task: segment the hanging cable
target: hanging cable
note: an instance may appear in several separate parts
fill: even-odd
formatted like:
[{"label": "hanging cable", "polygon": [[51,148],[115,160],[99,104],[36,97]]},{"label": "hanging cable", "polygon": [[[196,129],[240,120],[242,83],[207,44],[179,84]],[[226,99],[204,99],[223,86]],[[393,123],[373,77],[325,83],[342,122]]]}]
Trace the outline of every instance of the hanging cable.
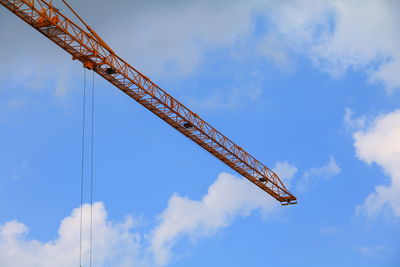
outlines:
[{"label": "hanging cable", "polygon": [[79,242],[80,246],[79,255],[79,266],[82,267],[82,236],[83,230],[82,232],[83,222],[83,204],[84,182],[84,167],[85,145],[85,136],[86,114],[86,69],[84,69],[83,93],[83,101],[82,122],[82,136],[81,157],[81,174],[80,195],[80,235]]},{"label": "hanging cable", "polygon": [[[86,123],[86,79],[86,70],[84,67],[83,97],[82,120],[82,136],[81,159],[81,173],[80,196],[80,227],[79,250],[79,266],[82,267],[83,260],[83,214],[83,208],[85,176],[85,145]],[[91,102],[91,107],[90,114],[91,118],[90,133],[90,176],[90,221],[89,254],[89,261],[90,267],[92,267],[93,237],[93,194],[94,161],[94,118],[95,98],[95,94],[94,73],[93,71],[92,79]]]},{"label": "hanging cable", "polygon": [[94,86],[95,88],[94,79],[95,75],[93,70],[92,75],[92,93],[91,114],[91,166],[90,187],[90,208],[91,206],[90,215],[90,267],[92,267],[92,262],[93,240],[93,180],[94,174],[93,176],[94,166],[94,113],[95,97],[95,93]]}]

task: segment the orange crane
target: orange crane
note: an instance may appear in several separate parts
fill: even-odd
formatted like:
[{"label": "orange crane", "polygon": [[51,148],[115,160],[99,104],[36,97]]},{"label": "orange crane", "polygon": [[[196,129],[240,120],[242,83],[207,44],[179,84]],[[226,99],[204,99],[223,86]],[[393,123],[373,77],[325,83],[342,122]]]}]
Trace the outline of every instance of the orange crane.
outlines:
[{"label": "orange crane", "polygon": [[260,162],[197,115],[154,83],[150,79],[123,60],[106,44],[94,30],[90,28],[66,2],[62,0],[86,27],[88,32],[84,30],[70,19],[61,13],[59,9],[55,8],[52,3],[44,0],[0,0],[0,4],[2,5],[60,47],[72,55],[73,60],[78,60],[82,62],[84,67],[95,72],[187,137],[199,145],[277,200],[283,205],[296,204],[297,200],[284,185],[277,174]]}]

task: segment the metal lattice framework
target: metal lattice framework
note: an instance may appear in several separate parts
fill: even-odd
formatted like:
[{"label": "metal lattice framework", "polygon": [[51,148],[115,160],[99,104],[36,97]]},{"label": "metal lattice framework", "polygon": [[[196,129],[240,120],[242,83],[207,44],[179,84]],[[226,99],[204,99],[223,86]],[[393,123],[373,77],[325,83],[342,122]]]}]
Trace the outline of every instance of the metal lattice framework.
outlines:
[{"label": "metal lattice framework", "polygon": [[89,28],[90,33],[82,29],[49,3],[43,0],[0,0],[1,4],[63,49],[72,55],[73,59],[81,61],[86,68],[91,69],[152,112],[180,132],[192,140],[233,169],[276,199],[283,205],[298,203],[296,197],[291,194],[276,174],[271,170],[218,131],[185,106],[159,87],[148,78],[115,54],[101,38]]}]

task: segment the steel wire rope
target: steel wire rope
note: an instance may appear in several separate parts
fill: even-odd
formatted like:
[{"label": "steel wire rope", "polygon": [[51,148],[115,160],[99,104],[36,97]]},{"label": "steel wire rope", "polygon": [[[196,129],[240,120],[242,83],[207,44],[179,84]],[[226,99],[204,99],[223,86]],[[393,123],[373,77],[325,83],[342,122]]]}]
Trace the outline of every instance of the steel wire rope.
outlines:
[{"label": "steel wire rope", "polygon": [[[80,212],[79,251],[79,266],[82,267],[82,261],[83,255],[82,251],[83,235],[83,206],[84,190],[84,186],[85,156],[85,145],[86,123],[86,101],[86,86],[86,69],[84,69],[83,95],[82,114],[82,125],[81,166],[80,198]],[[89,250],[89,263],[90,267],[92,266],[93,242],[93,199],[94,163],[94,118],[95,96],[94,72],[93,71],[92,79],[91,102],[91,134],[90,138],[91,143],[90,158],[90,227]]]},{"label": "steel wire rope", "polygon": [[81,171],[80,192],[80,218],[79,239],[79,266],[82,267],[82,237],[83,229],[82,231],[83,225],[83,204],[84,182],[84,167],[85,145],[85,136],[86,114],[86,69],[84,69],[83,93],[83,97],[82,118],[82,125],[81,158]]},{"label": "steel wire rope", "polygon": [[94,118],[95,96],[95,83],[94,85],[95,77],[94,72],[93,70],[92,79],[92,93],[91,114],[91,160],[90,164],[91,169],[90,180],[90,208],[91,206],[90,215],[90,267],[92,267],[92,263],[93,241],[93,193],[94,163]]}]

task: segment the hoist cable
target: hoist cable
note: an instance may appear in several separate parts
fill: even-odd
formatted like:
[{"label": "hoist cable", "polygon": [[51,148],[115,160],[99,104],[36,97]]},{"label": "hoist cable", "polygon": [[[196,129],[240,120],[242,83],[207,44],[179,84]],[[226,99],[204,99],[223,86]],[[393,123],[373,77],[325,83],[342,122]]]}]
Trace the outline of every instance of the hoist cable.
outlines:
[{"label": "hoist cable", "polygon": [[91,206],[90,215],[90,267],[92,267],[92,260],[93,240],[93,181],[94,173],[93,175],[94,167],[94,117],[95,97],[95,93],[94,86],[95,88],[94,79],[94,72],[93,70],[92,81],[92,93],[91,114],[91,166],[90,187],[90,208]]},{"label": "hoist cable", "polygon": [[86,69],[84,69],[83,93],[83,98],[82,119],[82,136],[81,157],[81,174],[80,195],[80,227],[79,248],[80,248],[79,255],[79,266],[81,267],[82,265],[82,241],[83,213],[83,204],[84,182],[84,167],[85,145],[85,135],[86,113]]}]

